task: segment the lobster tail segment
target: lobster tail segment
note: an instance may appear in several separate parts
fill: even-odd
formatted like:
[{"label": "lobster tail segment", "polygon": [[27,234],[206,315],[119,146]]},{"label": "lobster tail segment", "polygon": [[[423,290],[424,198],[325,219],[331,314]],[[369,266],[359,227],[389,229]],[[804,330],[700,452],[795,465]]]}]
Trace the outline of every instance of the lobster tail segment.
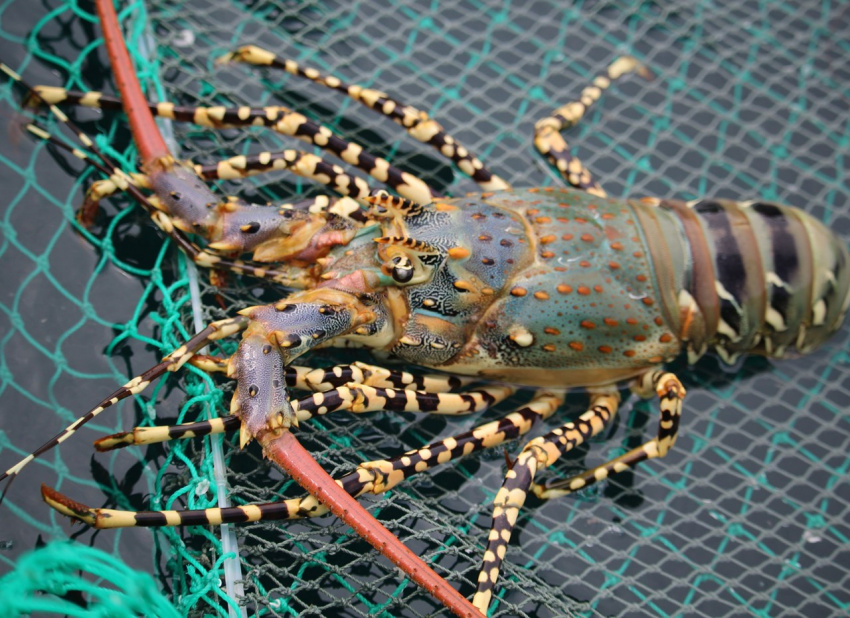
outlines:
[{"label": "lobster tail segment", "polygon": [[[807,233],[812,257],[813,268],[810,275],[809,318],[801,327],[796,344],[799,351],[805,353],[824,343],[832,334],[840,328],[850,305],[850,254],[847,244],[819,221],[802,211],[785,208],[785,212],[793,214]],[[764,213],[769,212],[770,204],[757,204],[753,206]]]},{"label": "lobster tail segment", "polygon": [[[701,308],[705,314],[716,317],[710,344],[726,360],[732,360],[742,353],[779,357],[808,352],[820,345],[841,325],[850,303],[850,255],[845,244],[821,223],[800,210],[768,202],[737,202],[726,200],[703,200],[688,204],[702,231],[699,241],[702,252],[710,257],[692,272],[692,280],[700,283],[701,290],[713,283],[714,292],[708,302],[704,294]],[[691,235],[689,239],[694,254],[694,239]]]}]

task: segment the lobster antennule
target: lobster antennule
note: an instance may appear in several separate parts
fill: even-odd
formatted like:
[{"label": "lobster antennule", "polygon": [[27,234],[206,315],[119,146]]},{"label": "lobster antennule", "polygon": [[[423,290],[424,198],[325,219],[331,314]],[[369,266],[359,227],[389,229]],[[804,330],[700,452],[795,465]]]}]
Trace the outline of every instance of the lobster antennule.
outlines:
[{"label": "lobster antennule", "polygon": [[213,341],[229,336],[244,329],[248,323],[248,318],[239,316],[212,323],[193,337],[185,344],[167,356],[159,363],[150,369],[132,379],[103,400],[99,404],[55,436],[0,475],[0,480],[12,479],[20,473],[23,468],[36,458],[49,451],[71,437],[81,427],[120,401],[141,392],[155,379],[170,371],[175,371],[181,367],[198,351]]}]

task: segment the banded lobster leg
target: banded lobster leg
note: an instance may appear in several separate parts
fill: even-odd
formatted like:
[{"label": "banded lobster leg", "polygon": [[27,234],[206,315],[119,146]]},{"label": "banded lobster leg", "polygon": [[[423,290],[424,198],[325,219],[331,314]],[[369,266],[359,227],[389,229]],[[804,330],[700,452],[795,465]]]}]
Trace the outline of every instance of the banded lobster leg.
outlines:
[{"label": "banded lobster leg", "polygon": [[538,151],[549,160],[567,184],[604,198],[606,193],[579,159],[569,153],[568,145],[560,133],[569,129],[578,123],[593,103],[597,102],[605,90],[609,88],[614,80],[630,73],[635,72],[647,79],[651,78],[650,71],[632,57],[625,56],[617,59],[609,66],[604,75],[597,76],[589,86],[585,87],[577,101],[569,102],[556,110],[549,116],[536,122],[534,130],[534,144]]},{"label": "banded lobster leg", "polygon": [[[378,494],[386,492],[413,475],[478,451],[495,447],[526,434],[539,421],[550,417],[563,404],[563,391],[537,391],[532,400],[504,417],[481,425],[471,430],[407,452],[392,458],[360,463],[356,470],[336,480],[337,484],[355,499],[367,493]],[[80,504],[49,488],[43,488],[45,500],[62,512],[97,528],[235,523],[264,520],[294,519],[324,515],[329,510],[310,496],[271,503],[218,509],[134,512],[90,507]],[[228,417],[211,422],[195,424],[200,431],[190,436],[180,431],[185,425],[159,429],[173,429],[176,439],[236,429],[239,425]]]},{"label": "banded lobster leg", "polygon": [[676,439],[685,389],[675,375],[659,370],[645,373],[635,381],[634,391],[643,397],[655,392],[660,400],[660,417],[657,435],[651,440],[621,456],[547,488],[533,482],[537,471],[550,466],[561,456],[600,432],[615,414],[619,405],[619,393],[614,391],[592,395],[589,409],[575,421],[571,421],[545,435],[530,441],[523,449],[507,473],[502,486],[494,500],[493,521],[478,580],[478,587],[472,603],[486,615],[514,526],[530,488],[542,499],[566,494],[605,479],[610,475],[630,468],[647,459],[663,457],[673,445]]},{"label": "banded lobster leg", "polygon": [[[349,365],[339,365],[323,369],[290,365],[284,368],[285,386],[291,389],[321,393],[351,384],[386,389],[419,391],[425,393],[447,393],[470,384],[474,378],[443,374],[413,374],[406,371],[389,369],[357,361]],[[101,452],[122,448],[235,431],[239,428],[239,421],[236,415],[205,421],[188,423],[172,426],[137,427],[129,431],[116,433],[95,441],[95,449]],[[215,357],[207,355],[195,355],[188,363],[209,373],[228,372],[229,358]],[[296,412],[299,423],[312,418],[312,414],[302,406]]]},{"label": "banded lobster leg", "polygon": [[445,131],[443,127],[425,112],[408,104],[403,103],[381,91],[354,84],[347,84],[335,76],[325,75],[313,68],[301,66],[291,59],[280,58],[273,53],[255,46],[244,46],[219,58],[218,63],[237,62],[280,69],[318,84],[343,93],[376,112],[389,118],[404,128],[415,139],[431,146],[454,163],[464,173],[473,179],[485,191],[494,191],[510,189],[509,183],[486,168],[480,159]]},{"label": "banded lobster leg", "polygon": [[[305,204],[269,206],[249,204],[237,198],[219,199],[197,178],[235,177],[257,173],[261,169],[285,169],[323,183],[342,194],[364,203],[373,191],[363,180],[348,174],[340,167],[308,153],[290,149],[277,153],[261,153],[252,158],[235,157],[214,166],[199,166],[195,169],[174,163],[163,143],[147,144],[139,147],[149,160],[147,174],[127,174],[109,164],[108,179],[93,184],[80,215],[84,222],[92,221],[98,201],[120,189],[132,191],[137,199],[153,206],[150,210],[157,224],[169,234],[175,235],[174,229],[202,235],[210,241],[209,247],[217,251],[253,254],[255,260],[265,262],[291,259],[301,264],[311,263],[334,245],[346,243],[369,217],[353,199],[333,200],[321,197]],[[283,133],[300,137],[354,162],[359,167],[403,194],[411,195],[428,202],[434,193],[423,181],[331,133],[328,129],[284,108],[275,108],[275,113],[254,110],[263,122]],[[68,93],[62,89],[43,87],[29,88],[33,100],[46,103],[64,123],[68,119],[54,105],[62,101],[107,107],[121,107],[122,100],[91,93]],[[199,264],[262,276],[267,274],[268,268],[252,268],[241,261],[234,262],[185,242],[180,243]],[[179,108],[181,118],[220,128],[249,124],[238,109],[230,113]],[[170,117],[177,117],[173,106],[148,104],[143,105]],[[106,160],[89,139],[77,131],[84,144]],[[139,195],[138,187],[152,189],[157,194],[149,199]],[[43,139],[54,141],[43,131],[31,126],[31,131]],[[73,150],[74,155],[85,158],[81,151]],[[19,76],[9,73],[23,83]],[[303,284],[289,287],[303,288]]]}]

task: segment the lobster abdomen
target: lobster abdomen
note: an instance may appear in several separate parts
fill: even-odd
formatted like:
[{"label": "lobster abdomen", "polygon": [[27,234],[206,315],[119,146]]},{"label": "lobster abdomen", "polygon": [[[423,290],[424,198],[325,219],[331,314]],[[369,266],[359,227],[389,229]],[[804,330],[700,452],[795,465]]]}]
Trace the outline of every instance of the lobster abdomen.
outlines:
[{"label": "lobster abdomen", "polygon": [[[840,327],[850,302],[850,255],[844,243],[821,223],[801,210],[773,203],[720,200],[702,200],[687,204],[671,201],[660,201],[658,209],[674,214],[682,226],[692,256],[683,290],[692,297],[700,318],[682,332],[692,356],[697,356],[711,346],[727,361],[742,353],[781,357],[793,352],[807,353],[822,343]],[[687,302],[680,302],[687,314]]]}]

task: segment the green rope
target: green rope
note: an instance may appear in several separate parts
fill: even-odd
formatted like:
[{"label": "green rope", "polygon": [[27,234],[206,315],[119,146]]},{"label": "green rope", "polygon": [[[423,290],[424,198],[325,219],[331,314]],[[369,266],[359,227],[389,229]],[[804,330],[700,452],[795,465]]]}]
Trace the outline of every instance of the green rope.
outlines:
[{"label": "green rope", "polygon": [[145,616],[160,618],[177,618],[180,614],[159,591],[156,583],[151,576],[131,569],[109,554],[77,543],[55,542],[21,556],[15,570],[0,578],[0,613],[13,616],[47,613],[85,618]]}]

